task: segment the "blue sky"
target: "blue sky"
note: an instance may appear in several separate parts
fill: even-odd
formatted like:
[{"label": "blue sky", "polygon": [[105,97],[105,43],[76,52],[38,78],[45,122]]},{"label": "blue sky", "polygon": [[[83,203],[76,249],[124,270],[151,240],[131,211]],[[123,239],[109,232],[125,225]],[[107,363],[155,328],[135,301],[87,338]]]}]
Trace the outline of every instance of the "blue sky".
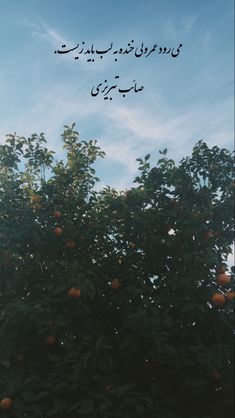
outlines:
[{"label": "blue sky", "polygon": [[[56,149],[58,158],[63,156],[60,138],[64,125],[75,122],[82,139],[96,139],[107,155],[104,161],[97,163],[97,173],[101,180],[101,186],[108,184],[121,190],[129,186],[136,173],[137,165],[135,159],[150,152],[154,162],[158,157],[158,150],[167,147],[169,155],[177,160],[190,153],[194,144],[200,139],[204,139],[210,145],[218,145],[232,149],[234,128],[233,121],[234,104],[233,31],[234,9],[232,0],[178,0],[121,0],[117,1],[43,0],[0,0],[0,26],[1,44],[0,67],[0,140],[3,144],[6,134],[15,132],[20,135],[44,132],[51,148]],[[97,49],[107,49],[112,41],[116,48],[125,47],[132,39],[138,48],[142,42],[149,48],[156,44],[173,48],[183,43],[179,57],[173,58],[169,55],[152,54],[148,57],[137,58],[132,55],[120,56],[115,63],[112,54],[107,54],[101,59],[96,58],[94,63],[88,63],[82,53],[79,60],[74,60],[75,52],[62,55],[54,54],[54,50],[61,49],[62,44],[72,47],[84,41],[88,48],[93,43]],[[91,89],[106,79],[112,84],[117,74],[121,88],[130,87],[135,79],[139,86],[143,85],[144,89],[137,93],[131,92],[124,97],[113,90],[113,100],[104,100],[102,94],[91,97]]]}]

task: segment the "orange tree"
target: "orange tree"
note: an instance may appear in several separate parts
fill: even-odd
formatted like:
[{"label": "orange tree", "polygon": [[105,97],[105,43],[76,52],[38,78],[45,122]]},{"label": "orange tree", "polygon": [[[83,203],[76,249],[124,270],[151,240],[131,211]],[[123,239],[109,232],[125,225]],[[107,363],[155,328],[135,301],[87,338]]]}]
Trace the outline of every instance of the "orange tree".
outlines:
[{"label": "orange tree", "polygon": [[228,417],[232,414],[233,368],[233,289],[234,267],[230,273],[226,262],[233,240],[233,204],[232,155],[227,149],[209,148],[202,140],[196,144],[190,157],[184,158],[177,164],[166,156],[165,149],[155,167],[151,167],[148,155],[139,161],[139,174],[130,190],[118,192],[108,187],[98,192],[94,190],[96,179],[93,163],[104,154],[94,141],[80,141],[74,126],[65,128],[62,138],[66,154],[65,161],[55,162],[53,152],[44,147],[46,142],[43,134],[25,138],[10,134],[0,151],[0,417],[35,418],[214,418],[224,413]]}]

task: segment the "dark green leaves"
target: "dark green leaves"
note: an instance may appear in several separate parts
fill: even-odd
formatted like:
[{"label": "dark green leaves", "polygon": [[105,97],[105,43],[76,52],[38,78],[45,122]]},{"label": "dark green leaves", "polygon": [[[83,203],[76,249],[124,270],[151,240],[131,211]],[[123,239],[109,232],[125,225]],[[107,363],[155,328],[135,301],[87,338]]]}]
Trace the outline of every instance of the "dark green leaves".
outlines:
[{"label": "dark green leaves", "polygon": [[[66,155],[64,161],[54,162],[53,152],[47,149],[45,136],[34,134],[27,139],[11,135],[0,150],[0,398],[11,396],[13,400],[12,417],[59,418],[152,418],[156,416],[167,418],[201,418],[206,415],[205,404],[231,400],[228,388],[232,381],[233,302],[227,298],[224,306],[217,308],[210,302],[213,292],[225,293],[233,288],[233,275],[230,288],[219,287],[216,282],[216,266],[226,263],[233,237],[233,210],[232,153],[216,146],[210,149],[202,140],[196,144],[191,155],[176,163],[167,157],[167,149],[160,150],[160,158],[156,165],[151,165],[150,153],[139,159],[139,174],[135,180],[136,185],[125,191],[118,191],[108,186],[99,192],[93,189],[97,179],[93,165],[97,158],[105,156],[95,141],[82,141],[73,126],[65,128],[62,138]],[[81,293],[79,298],[70,298],[68,292],[71,287],[78,287]],[[60,237],[55,236],[53,231],[56,226],[63,229]],[[71,250],[65,246],[70,239],[76,244]],[[110,286],[115,278],[122,285],[117,288]],[[59,218],[54,218],[53,211],[61,211]],[[33,195],[39,196],[39,201],[33,202]]]}]

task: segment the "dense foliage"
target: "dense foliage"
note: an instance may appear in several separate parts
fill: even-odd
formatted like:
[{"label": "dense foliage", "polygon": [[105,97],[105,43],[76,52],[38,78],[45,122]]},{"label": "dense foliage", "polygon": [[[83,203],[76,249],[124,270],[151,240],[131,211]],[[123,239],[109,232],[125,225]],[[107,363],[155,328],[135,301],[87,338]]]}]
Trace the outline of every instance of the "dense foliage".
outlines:
[{"label": "dense foliage", "polygon": [[213,418],[223,415],[229,418],[232,414],[233,372],[233,270],[228,274],[226,261],[233,241],[233,206],[234,184],[232,178],[232,153],[216,146],[210,148],[202,140],[196,144],[190,157],[185,158],[177,164],[163,150],[156,166],[151,167],[149,154],[139,160],[139,174],[129,191],[118,192],[108,187],[98,192],[93,189],[97,180],[93,164],[97,158],[105,156],[95,141],[81,141],[73,126],[65,128],[62,138],[67,157],[65,161],[55,162],[53,152],[46,148],[44,135],[33,135],[28,139],[9,134],[6,143],[0,146],[0,406],[0,417],[36,418]]}]

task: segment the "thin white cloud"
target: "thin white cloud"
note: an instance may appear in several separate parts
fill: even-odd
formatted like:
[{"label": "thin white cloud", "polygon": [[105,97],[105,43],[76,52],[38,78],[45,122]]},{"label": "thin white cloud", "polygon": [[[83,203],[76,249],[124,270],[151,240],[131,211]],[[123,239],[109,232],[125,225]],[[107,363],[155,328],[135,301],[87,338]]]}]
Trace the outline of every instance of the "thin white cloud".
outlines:
[{"label": "thin white cloud", "polygon": [[21,19],[16,21],[16,24],[18,24],[22,26],[24,26],[32,30],[36,30],[36,31],[40,30],[40,25],[35,22],[30,21],[32,20],[25,19]]},{"label": "thin white cloud", "polygon": [[[20,22],[31,29],[34,29],[31,36],[36,36],[47,42],[51,46],[54,51],[60,50],[62,45],[66,45],[68,49],[78,46],[78,40],[74,40],[66,38],[65,36],[53,28],[47,25],[43,20],[44,19],[39,18],[39,24],[35,23],[30,24],[26,19]],[[59,59],[72,64],[70,65],[79,65],[81,69],[91,72],[97,72],[102,70],[108,67],[110,60],[98,60],[93,63],[87,63],[87,57],[82,54],[78,55],[78,51],[81,50],[82,45],[80,44],[77,50],[72,51],[66,54],[62,54]],[[84,47],[90,48],[92,42],[87,41],[87,46],[85,43]],[[74,60],[79,56],[79,59],[74,62]]]},{"label": "thin white cloud", "polygon": [[188,34],[192,31],[194,26],[198,19],[198,15],[196,13],[195,15],[186,17],[182,19],[182,26],[184,34]]},{"label": "thin white cloud", "polygon": [[212,30],[207,29],[205,32],[203,42],[203,49],[205,49],[205,50],[210,46],[212,38],[211,31]]},{"label": "thin white cloud", "polygon": [[[190,103],[189,109],[181,106],[176,108],[165,100],[164,109],[160,100],[154,95],[154,107],[151,101],[147,102],[152,93],[147,96],[146,103],[138,104],[134,107],[112,103],[109,108],[99,101],[94,100],[74,91],[73,86],[67,82],[61,81],[58,86],[55,81],[49,92],[44,90],[34,106],[27,108],[17,114],[15,120],[4,121],[1,130],[7,132],[12,128],[21,135],[29,135],[34,132],[44,131],[49,139],[51,145],[61,152],[58,136],[64,123],[81,122],[84,131],[95,117],[103,122],[100,131],[102,135],[100,142],[110,160],[122,164],[130,175],[135,172],[137,166],[135,159],[141,155],[150,151],[162,149],[163,146],[168,148],[172,156],[177,159],[190,152],[194,143],[202,138],[209,142],[209,145],[227,146],[232,139],[232,130],[231,123],[226,114],[232,101],[214,103],[211,111],[211,98],[204,105]],[[36,23],[25,20],[21,23],[31,29],[34,36],[39,36],[55,49],[62,44],[73,46],[77,43],[67,39],[55,29],[45,24],[43,20]],[[181,32],[191,32],[198,18],[196,14],[181,21],[178,29],[170,19],[166,22],[166,29],[169,37],[176,38]],[[96,70],[96,67],[87,65],[83,68]],[[72,60],[70,54],[65,54],[68,60]]]},{"label": "thin white cloud", "polygon": [[186,16],[181,19],[176,21],[177,25],[176,24],[171,18],[168,18],[165,24],[165,34],[168,39],[177,41],[179,37],[180,36],[185,35],[189,35],[192,31],[199,17],[198,13],[193,15],[191,16]]},{"label": "thin white cloud", "polygon": [[125,139],[122,140],[121,144],[117,141],[108,144],[107,138],[100,141],[102,149],[106,152],[106,158],[115,162],[121,163],[123,165],[130,175],[136,172],[137,166],[136,158],[143,152],[143,143],[141,147],[141,143],[136,144],[135,141],[132,142],[130,137],[129,139],[128,134]]},{"label": "thin white cloud", "polygon": [[14,130],[17,134],[27,136],[35,132],[45,132],[51,147],[55,148],[57,152],[61,153],[61,144],[58,140],[64,124],[75,122],[82,127],[83,133],[88,129],[91,122],[95,118],[102,121],[102,126],[97,134],[100,145],[107,155],[106,160],[122,164],[124,169],[130,174],[134,173],[137,167],[136,158],[153,150],[157,151],[165,146],[169,151],[169,156],[178,159],[191,151],[193,144],[202,138],[211,146],[216,145],[227,147],[232,139],[232,127],[230,130],[221,110],[229,107],[229,103],[221,103],[221,109],[218,105],[217,110],[210,114],[209,109],[198,109],[185,111],[178,109],[176,114],[174,110],[166,116],[162,111],[157,115],[144,105],[131,109],[124,105],[112,104],[108,112],[105,104],[85,98],[81,95],[77,95],[71,88],[66,90],[60,86],[52,88],[50,92],[43,93],[35,105],[19,113],[13,125],[11,120],[5,121],[1,130],[7,132]]},{"label": "thin white cloud", "polygon": [[177,32],[175,27],[171,19],[169,18],[168,18],[165,25],[165,29],[166,37],[172,40],[175,40],[177,37]]},{"label": "thin white cloud", "polygon": [[126,106],[117,106],[108,114],[108,118],[112,120],[113,122],[126,129],[133,135],[139,138],[143,139],[154,140],[165,140],[172,136],[172,131],[176,131],[187,122],[188,115],[183,114],[172,118],[168,120],[162,116],[157,116],[141,106],[135,109],[131,109]]},{"label": "thin white cloud", "polygon": [[79,97],[75,99],[65,93],[61,93],[61,91],[55,88],[48,92],[43,93],[34,106],[24,109],[24,112],[19,114],[13,124],[11,120],[7,124],[5,121],[5,130],[8,124],[14,127],[14,130],[21,135],[27,136],[35,132],[45,132],[52,139],[54,132],[58,131],[58,125],[63,125],[64,121],[69,120],[73,121],[79,119],[92,115],[95,111],[95,105],[88,101],[84,107],[84,100],[82,101]]}]

